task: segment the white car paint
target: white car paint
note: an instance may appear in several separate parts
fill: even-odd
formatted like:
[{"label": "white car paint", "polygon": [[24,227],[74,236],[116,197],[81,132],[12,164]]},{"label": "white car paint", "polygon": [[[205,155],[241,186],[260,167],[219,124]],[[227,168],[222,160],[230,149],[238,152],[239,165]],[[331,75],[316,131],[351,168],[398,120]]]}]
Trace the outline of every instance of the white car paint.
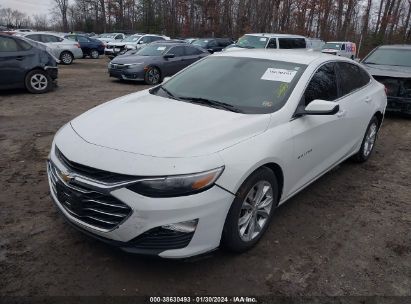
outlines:
[{"label": "white car paint", "polygon": [[[121,97],[88,111],[61,128],[55,137],[49,159],[59,171],[71,174],[56,154],[56,147],[72,162],[107,171],[135,176],[155,177],[197,173],[224,166],[224,170],[211,188],[203,192],[186,196],[162,198],[147,197],[121,186],[109,194],[130,206],[134,213],[113,230],[103,231],[83,222],[67,212],[51,188],[53,199],[60,210],[71,222],[92,234],[112,240],[126,242],[155,227],[199,219],[193,238],[185,248],[166,250],[158,253],[161,257],[174,258],[187,257],[207,252],[219,246],[223,227],[228,211],[240,186],[253,171],[267,163],[274,163],[281,168],[284,178],[279,204],[281,204],[329,170],[357,152],[360,148],[368,123],[377,112],[384,114],[386,102],[383,86],[371,78],[367,85],[335,101],[340,109],[336,115],[309,115],[293,117],[302,95],[313,74],[322,64],[333,61],[343,61],[358,64],[347,59],[313,52],[289,51],[279,51],[273,56],[273,51],[261,50],[247,50],[218,54],[214,56],[242,57],[275,60],[308,65],[282,108],[275,112],[266,114],[241,114],[179,101],[152,95],[146,90]],[[305,109],[317,111],[328,107],[330,103],[318,101]]]}]

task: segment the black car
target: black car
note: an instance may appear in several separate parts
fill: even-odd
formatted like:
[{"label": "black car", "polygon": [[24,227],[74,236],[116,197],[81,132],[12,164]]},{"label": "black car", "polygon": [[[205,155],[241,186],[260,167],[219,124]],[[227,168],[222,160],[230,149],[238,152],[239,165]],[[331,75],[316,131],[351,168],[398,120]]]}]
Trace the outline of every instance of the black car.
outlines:
[{"label": "black car", "polygon": [[0,34],[0,89],[21,88],[25,88],[32,93],[44,93],[50,90],[53,86],[53,82],[58,76],[57,60],[52,54],[48,52],[46,46],[28,40],[20,37]]},{"label": "black car", "polygon": [[411,45],[383,45],[370,52],[362,61],[362,63],[373,77],[378,81],[385,85],[387,94],[387,106],[386,110],[390,112],[400,112],[411,116]]},{"label": "black car", "polygon": [[108,69],[110,77],[114,77],[123,80],[128,80],[143,81],[148,84],[154,85],[162,81],[165,77],[173,75],[196,61],[210,54],[205,50],[193,45],[178,43],[152,43],[139,50],[134,54],[127,54],[118,56],[110,62]]},{"label": "black car", "polygon": [[235,42],[230,38],[201,38],[203,39],[198,39],[193,42],[192,43],[192,44],[200,47],[204,49],[205,49],[211,53],[222,51],[223,49],[229,45],[233,44]]},{"label": "black car", "polygon": [[83,54],[84,57],[88,56],[94,59],[100,58],[99,57],[99,56],[104,54],[104,48],[105,48],[104,44],[100,40],[89,37],[85,35],[75,34],[70,34],[65,36],[65,38],[79,43],[82,50]]}]

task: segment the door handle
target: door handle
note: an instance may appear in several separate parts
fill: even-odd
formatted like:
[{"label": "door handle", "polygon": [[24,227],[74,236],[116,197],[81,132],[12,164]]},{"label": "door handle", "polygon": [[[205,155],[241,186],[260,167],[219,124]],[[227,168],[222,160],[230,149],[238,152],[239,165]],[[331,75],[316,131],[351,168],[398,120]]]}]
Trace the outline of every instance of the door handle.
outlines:
[{"label": "door handle", "polygon": [[346,116],[347,112],[346,110],[342,110],[336,113],[337,117],[342,118]]},{"label": "door handle", "polygon": [[22,61],[24,58],[24,56],[17,56],[15,59],[19,61]]},{"label": "door handle", "polygon": [[372,101],[371,97],[367,96],[364,100],[366,103],[370,103]]}]

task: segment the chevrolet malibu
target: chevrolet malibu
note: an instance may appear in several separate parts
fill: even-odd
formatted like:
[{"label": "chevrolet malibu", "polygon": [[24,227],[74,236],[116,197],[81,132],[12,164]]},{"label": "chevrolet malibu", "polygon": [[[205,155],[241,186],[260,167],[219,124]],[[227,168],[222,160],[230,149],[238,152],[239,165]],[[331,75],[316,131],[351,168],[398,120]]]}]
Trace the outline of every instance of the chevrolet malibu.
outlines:
[{"label": "chevrolet malibu", "polygon": [[352,60],[325,54],[301,51],[259,50],[243,50],[209,56],[195,63],[158,86],[119,98],[88,111],[61,128],[55,136],[48,162],[48,175],[52,197],[61,214],[74,226],[89,235],[133,253],[156,255],[168,258],[183,258],[208,252],[221,246],[235,252],[242,252],[254,246],[264,234],[276,208],[338,164],[349,158],[359,162],[365,162],[372,154],[385,111],[386,97],[383,85],[374,80],[361,66]]}]

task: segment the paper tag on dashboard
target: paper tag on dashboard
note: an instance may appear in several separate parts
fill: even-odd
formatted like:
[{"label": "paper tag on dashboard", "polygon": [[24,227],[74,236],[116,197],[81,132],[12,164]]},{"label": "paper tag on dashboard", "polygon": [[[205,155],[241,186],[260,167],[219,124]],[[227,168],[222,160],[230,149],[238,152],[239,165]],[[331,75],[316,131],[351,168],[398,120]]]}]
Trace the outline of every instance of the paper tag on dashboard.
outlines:
[{"label": "paper tag on dashboard", "polygon": [[295,75],[296,75],[297,71],[281,69],[273,68],[268,68],[261,78],[262,80],[266,80],[284,82],[288,83],[291,82]]}]

